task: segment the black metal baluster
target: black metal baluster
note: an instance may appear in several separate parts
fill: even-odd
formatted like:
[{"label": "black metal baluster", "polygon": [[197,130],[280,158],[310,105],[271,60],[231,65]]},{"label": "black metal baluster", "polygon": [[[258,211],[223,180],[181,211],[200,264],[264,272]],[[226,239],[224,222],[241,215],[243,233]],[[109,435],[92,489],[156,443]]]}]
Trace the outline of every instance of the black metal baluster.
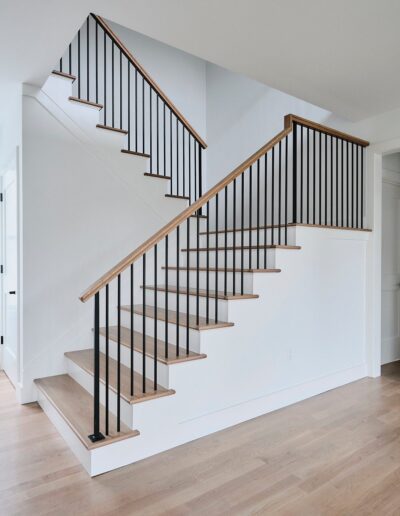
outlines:
[{"label": "black metal baluster", "polygon": [[322,133],[319,133],[319,225],[322,225]]},{"label": "black metal baluster", "polygon": [[86,72],[87,78],[87,101],[89,101],[90,86],[89,75],[89,64],[90,66],[89,57],[89,17],[87,17],[86,24],[86,43],[87,57],[87,74]]},{"label": "black metal baluster", "polygon": [[119,65],[120,75],[119,81],[120,91],[120,103],[119,101],[120,107],[120,112],[119,116],[120,120],[120,128],[122,131],[123,123],[123,103],[122,84],[122,53],[123,52],[119,51],[120,59]]},{"label": "black metal baluster", "polygon": [[[214,297],[215,303],[215,323],[219,322],[218,321],[218,274],[216,274],[215,277],[215,299]],[[218,222],[219,208],[218,204],[219,198],[219,194],[217,193],[215,197],[216,203],[215,222],[215,226],[216,232],[218,232],[219,226]],[[217,271],[218,269],[218,255],[219,251],[218,242],[216,242],[215,253],[215,267]]]},{"label": "black metal baluster", "polygon": [[337,137],[336,140],[336,226],[339,226],[339,141]]},{"label": "black metal baluster", "polygon": [[341,140],[341,226],[344,227],[344,140]]},{"label": "black metal baluster", "polygon": [[241,285],[240,290],[242,296],[244,292],[244,276],[243,278],[244,270],[244,173],[242,173],[241,176],[241,250],[240,248],[241,256]]},{"label": "black metal baluster", "polygon": [[95,29],[95,64],[96,82],[95,86],[96,96],[96,103],[98,103],[98,79],[99,81],[98,74],[98,24],[96,20]]},{"label": "black metal baluster", "polygon": [[260,161],[258,158],[257,163],[257,191],[256,212],[257,236],[256,240],[257,242],[257,269],[259,269],[259,259],[260,237]]},{"label": "black metal baluster", "polygon": [[198,327],[199,325],[199,289],[200,279],[199,275],[200,265],[199,242],[200,229],[199,226],[199,213],[197,210],[196,217],[196,323]]},{"label": "black metal baluster", "polygon": [[249,229],[248,240],[249,257],[248,259],[249,267],[251,270],[252,266],[252,207],[253,209],[252,202],[252,165],[250,165],[249,170],[249,220],[248,225]]},{"label": "black metal baluster", "polygon": [[199,145],[199,197],[203,196],[202,195],[202,150],[203,150],[200,144]]},{"label": "black metal baluster", "polygon": [[72,44],[70,43],[68,48],[69,62],[69,74],[72,75]]},{"label": "black metal baluster", "polygon": [[164,102],[163,104],[163,166],[164,176],[166,176],[167,175],[166,170],[166,106]]},{"label": "black metal baluster", "polygon": [[156,158],[157,168],[156,173],[160,175],[159,156],[159,96],[157,93],[156,100],[156,106],[157,110],[156,115],[156,154],[157,154]]},{"label": "black metal baluster", "polygon": [[[190,333],[189,327],[190,317],[190,302],[189,298],[190,290],[190,255],[189,250],[186,254],[186,297],[187,295],[186,304],[186,354],[189,355],[190,347],[189,339]],[[186,246],[188,250],[190,246],[190,217],[186,219]]]},{"label": "black metal baluster", "polygon": [[356,228],[359,228],[359,147],[360,146],[356,145]]},{"label": "black metal baluster", "polygon": [[300,146],[301,144],[300,153],[300,161],[301,159],[300,168],[300,223],[304,223],[303,214],[303,152],[304,154],[303,147],[303,139],[304,141],[303,134],[304,130],[303,126],[300,126],[301,133],[301,137]]},{"label": "black metal baluster", "polygon": [[280,140],[278,145],[279,159],[278,181],[278,244],[281,245],[281,164],[282,166],[281,159],[281,153],[282,155],[281,146],[281,140]]},{"label": "black metal baluster", "polygon": [[276,146],[272,147],[272,159],[271,180],[271,245],[273,245],[275,240],[274,220],[275,198],[275,147]]},{"label": "black metal baluster", "polygon": [[364,159],[364,149],[365,148],[361,147],[361,211],[360,216],[361,218],[360,223],[362,229],[364,226],[364,163],[363,165]]},{"label": "black metal baluster", "polygon": [[268,209],[267,211],[268,205],[268,167],[267,165],[268,161],[268,157],[267,152],[264,156],[264,269],[267,269],[267,243],[267,217]]},{"label": "black metal baluster", "polygon": [[150,173],[153,174],[153,161],[152,142],[153,138],[152,127],[152,98],[152,89],[150,86],[149,91],[149,130],[150,134],[149,135],[150,155]]},{"label": "black metal baluster", "polygon": [[182,176],[183,192],[183,196],[186,196],[186,182],[185,177],[186,179],[185,157],[185,129],[183,123],[182,126]]},{"label": "black metal baluster", "polygon": [[[177,255],[176,260],[177,268],[177,272],[176,279],[177,277],[176,299],[176,356],[179,356],[179,339],[180,335],[179,320],[179,307],[180,273],[180,226],[177,226],[176,231],[176,249]],[[187,251],[189,254],[189,247]]]},{"label": "black metal baluster", "polygon": [[310,131],[308,127],[307,128],[307,204],[306,208],[307,218],[307,224],[309,224],[309,208],[310,188],[310,160],[309,151]]},{"label": "black metal baluster", "polygon": [[[287,236],[287,230],[288,208],[288,136],[286,136],[285,139],[285,183],[284,194],[285,198],[284,203],[284,211],[285,215],[284,220],[285,241],[285,245],[287,245],[288,241]],[[296,164],[296,175],[297,173],[297,162]],[[296,150],[296,155],[297,153],[297,148]],[[296,195],[297,197],[297,192]],[[296,205],[297,207],[297,202]]]},{"label": "black metal baluster", "polygon": [[105,431],[106,435],[109,435],[109,284],[106,284],[105,291],[105,328]]},{"label": "black metal baluster", "polygon": [[136,68],[135,70],[135,150],[137,153],[138,149],[138,83],[137,79],[138,73]]},{"label": "black metal baluster", "polygon": [[346,225],[348,228],[350,224],[349,217],[349,143],[350,142],[346,141]]},{"label": "black metal baluster", "polygon": [[351,148],[351,227],[354,228],[354,204],[355,206],[354,199],[354,143],[350,142]]},{"label": "black metal baluster", "polygon": [[143,76],[142,79],[142,152],[145,153],[145,80]]},{"label": "black metal baluster", "polygon": [[[167,360],[168,356],[168,290],[166,287],[165,292],[165,357]],[[169,270],[168,265],[168,235],[166,235],[165,240],[165,284],[167,287],[168,283],[168,274]]]},{"label": "black metal baluster", "polygon": [[134,264],[131,264],[130,269],[130,331],[131,329],[130,336],[130,369],[131,373],[130,378],[130,394],[133,398],[134,392]]},{"label": "black metal baluster", "polygon": [[143,394],[146,393],[146,311],[147,313],[146,306],[146,254],[143,254],[142,261],[142,274],[143,278],[142,301],[142,390]]},{"label": "black metal baluster", "polygon": [[[233,255],[233,260],[232,264],[233,276],[232,280],[233,282],[233,295],[237,294],[236,293],[236,177],[233,182],[233,246],[234,250]],[[207,214],[208,212],[208,202],[207,204]]]},{"label": "black metal baluster", "polygon": [[331,136],[330,139],[330,182],[331,186],[330,191],[330,225],[333,226],[333,136]]},{"label": "black metal baluster", "polygon": [[[154,249],[154,313],[154,356],[153,365],[154,369],[153,372],[154,386],[154,390],[157,391],[157,348],[157,341],[158,319],[158,310],[157,306],[158,298],[157,273],[157,269],[158,265],[157,260],[158,256],[157,249],[157,244],[155,244]],[[165,288],[168,288],[167,284]]]},{"label": "black metal baluster", "polygon": [[128,150],[131,150],[131,133],[130,112],[130,98],[131,94],[130,81],[130,62],[131,61],[127,60],[127,77],[128,85],[127,90],[128,88],[128,114],[127,112],[128,120]]},{"label": "black metal baluster", "polygon": [[313,130],[313,224],[317,223],[316,222],[316,217],[315,219],[316,213],[315,214],[316,209],[315,203],[316,197],[316,162],[316,132],[317,131]]},{"label": "black metal baluster", "polygon": [[[228,210],[228,189],[229,188],[225,187],[225,200],[224,198],[225,203],[224,208],[225,208],[224,212],[224,216],[225,220],[224,219],[225,235],[224,258],[224,294],[226,297],[227,293],[227,264],[228,242],[227,238],[228,232],[227,224]],[[217,245],[218,243],[218,235],[219,233],[217,231],[216,235],[217,241]]]},{"label": "black metal baluster", "polygon": [[100,295],[98,291],[95,295],[94,304],[94,373],[93,400],[94,404],[93,409],[93,434],[88,436],[91,441],[94,442],[104,439],[104,435],[100,431],[100,357],[99,334],[99,313]]},{"label": "black metal baluster", "polygon": [[[207,209],[206,232],[206,322],[208,325],[209,321],[209,220],[210,218],[208,214],[209,214],[209,202],[207,202]],[[216,234],[215,240],[217,243],[217,232]],[[217,270],[214,274],[218,274]],[[199,217],[197,217],[197,220],[199,220]]]},{"label": "black metal baluster", "polygon": [[196,143],[194,151],[194,191],[195,189],[194,198],[195,202],[197,199],[197,164],[198,166],[197,160],[197,156],[198,152],[197,151],[198,147]]},{"label": "black metal baluster", "polygon": [[170,109],[170,178],[171,176],[170,185],[170,194],[172,194],[173,188],[173,145],[172,126],[172,112]]},{"label": "black metal baluster", "polygon": [[325,225],[329,224],[328,223],[327,218],[327,207],[328,199],[327,186],[328,182],[327,163],[328,146],[327,143],[327,135],[325,132],[325,186],[325,213]]},{"label": "black metal baluster", "polygon": [[107,58],[106,60],[107,52],[107,42],[106,33],[104,30],[104,38],[103,42],[104,50],[104,98],[103,103],[104,119],[103,124],[107,126]]},{"label": "black metal baluster", "polygon": [[112,39],[111,52],[111,56],[112,60],[111,67],[111,81],[112,105],[112,125],[113,129],[115,126],[115,122],[114,124],[115,118],[115,104],[114,83],[114,56],[115,52],[114,47],[114,42]]},{"label": "black metal baluster", "polygon": [[77,76],[78,84],[78,98],[81,98],[81,86],[80,59],[80,29],[78,32],[78,78]]},{"label": "black metal baluster", "polygon": [[177,116],[176,118],[176,158],[177,162],[176,167],[176,186],[177,190],[176,193],[179,197],[179,140],[178,121],[179,123]]},{"label": "black metal baluster", "polygon": [[[293,125],[293,215],[292,219],[295,224],[297,221],[297,125],[295,122]],[[287,228],[284,229],[287,231]],[[287,177],[286,180],[287,183]]]},{"label": "black metal baluster", "polygon": [[117,432],[121,431],[120,430],[121,412],[121,278],[119,273],[117,280],[117,337]]}]

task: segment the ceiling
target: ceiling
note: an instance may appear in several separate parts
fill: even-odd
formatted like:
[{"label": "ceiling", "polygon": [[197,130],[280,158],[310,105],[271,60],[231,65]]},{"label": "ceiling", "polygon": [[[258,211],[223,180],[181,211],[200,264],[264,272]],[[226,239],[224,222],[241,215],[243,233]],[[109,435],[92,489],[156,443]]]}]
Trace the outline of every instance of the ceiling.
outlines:
[{"label": "ceiling", "polygon": [[2,40],[0,47],[0,78],[35,83],[42,82],[81,24],[88,12],[92,11],[116,22],[226,68],[245,74],[264,83],[329,110],[337,115],[356,121],[400,107],[400,0],[112,0],[0,0],[0,32]]}]

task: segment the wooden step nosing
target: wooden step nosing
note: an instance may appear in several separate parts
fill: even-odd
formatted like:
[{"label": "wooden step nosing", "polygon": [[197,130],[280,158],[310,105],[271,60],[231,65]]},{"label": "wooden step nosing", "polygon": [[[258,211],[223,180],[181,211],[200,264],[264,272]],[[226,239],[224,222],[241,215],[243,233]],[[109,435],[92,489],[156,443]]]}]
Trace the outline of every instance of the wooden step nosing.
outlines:
[{"label": "wooden step nosing", "polygon": [[[196,331],[203,331],[216,329],[220,329],[234,326],[234,322],[221,321],[217,323],[213,322],[206,324],[197,325],[193,325],[189,324],[189,329]],[[183,316],[179,318],[179,326],[186,327],[186,314],[180,314]],[[127,306],[121,306],[121,310],[129,312],[132,310]],[[155,317],[151,314],[145,313],[144,316],[147,318],[154,320]],[[137,309],[134,309],[134,314],[141,316],[143,316],[142,312]],[[176,321],[168,320],[169,324],[177,325]],[[159,321],[165,322],[165,318],[158,318]]]},{"label": "wooden step nosing", "polygon": [[[215,291],[209,291],[208,297],[214,299],[225,301],[243,300],[254,299],[258,299],[260,295],[248,293],[240,294],[227,293],[226,295],[222,292],[217,292],[217,296],[215,295]],[[160,292],[167,292],[171,294],[178,294],[176,287],[170,285],[166,289],[164,284],[162,287],[161,285],[156,288],[152,285],[146,285],[146,290],[150,290]],[[186,295],[188,294],[187,290],[183,288],[179,290],[179,295]],[[202,292],[199,291],[199,297],[207,297],[207,293],[202,288]],[[197,292],[193,292],[193,287],[189,292],[189,296],[197,296]],[[139,287],[143,290],[143,284]]]},{"label": "wooden step nosing", "polygon": [[149,159],[151,156],[148,154],[139,152],[126,149],[121,149],[122,154],[123,153],[132,155]]},{"label": "wooden step nosing", "polygon": [[[120,394],[121,398],[129,404],[131,405],[170,395],[176,394],[176,391],[172,389],[167,389],[159,384],[158,387],[159,390],[155,391],[151,394],[145,393],[142,397],[138,398],[131,398],[127,396],[121,390]],[[74,352],[65,352],[65,356],[74,363],[85,372],[93,377],[94,376],[94,372],[79,362],[75,357]],[[113,391],[116,395],[118,391],[117,387],[110,383],[109,384],[109,389]],[[104,378],[100,376],[100,382],[105,386],[106,382]],[[116,361],[109,357],[109,361]],[[134,372],[141,377],[140,373]],[[80,351],[86,351],[84,350],[77,350]],[[101,354],[105,356],[103,352]]]},{"label": "wooden step nosing", "polygon": [[87,100],[72,96],[69,96],[68,99],[73,102],[76,102],[80,104],[85,105],[99,109],[103,109],[103,105],[92,102]]},{"label": "wooden step nosing", "polygon": [[[158,361],[166,365],[174,365],[180,363],[202,359],[207,358],[207,355],[203,353],[192,352],[192,355],[187,355],[185,349],[180,347],[181,353],[179,356],[165,358],[164,356],[157,354],[157,361]],[[154,354],[146,346],[145,356],[154,359]],[[125,347],[130,349],[130,343],[128,343],[121,338],[120,343]],[[105,338],[105,327],[100,327],[100,335]],[[118,339],[112,335],[109,335],[109,339],[118,344]],[[143,350],[138,347],[134,347],[134,351],[140,354],[143,354]]]},{"label": "wooden step nosing", "polygon": [[129,134],[128,133],[128,131],[123,129],[113,127],[102,124],[96,124],[96,127],[100,129],[107,130],[119,133],[125,135]]},{"label": "wooden step nosing", "polygon": [[76,80],[76,76],[73,75],[68,73],[59,71],[58,70],[54,70],[53,69],[52,74],[62,78],[69,79],[73,82]]},{"label": "wooden step nosing", "polygon": [[253,250],[261,249],[271,249],[296,250],[300,250],[301,246],[294,245],[272,244],[270,245],[248,246],[248,245],[241,247],[235,247],[231,246],[227,247],[213,247],[205,248],[207,247],[191,248],[184,248],[180,250],[183,252],[212,252],[219,251],[217,252],[230,251]]},{"label": "wooden step nosing", "polygon": [[165,197],[169,198],[173,198],[185,200],[190,201],[190,198],[186,196],[182,196],[173,194],[165,194]]},{"label": "wooden step nosing", "polygon": [[[250,269],[244,268],[243,273],[247,274],[260,273],[279,273],[283,271],[279,268],[257,269]],[[198,272],[209,272],[216,273],[214,272],[220,273],[224,273],[226,269],[222,268],[216,269],[212,267],[207,268],[205,267],[200,267]],[[183,266],[179,267],[180,271],[185,271],[189,270],[194,272],[197,271],[197,267],[190,267],[188,268]],[[227,273],[238,274],[242,273],[241,269],[237,269],[227,268]],[[161,269],[164,270],[166,269],[176,271],[178,268],[174,266],[167,266],[169,267],[162,266]]]},{"label": "wooden step nosing", "polygon": [[164,179],[170,181],[171,179],[171,177],[162,175],[160,174],[155,174],[147,172],[146,172],[143,174],[147,177],[151,177],[153,178]]}]

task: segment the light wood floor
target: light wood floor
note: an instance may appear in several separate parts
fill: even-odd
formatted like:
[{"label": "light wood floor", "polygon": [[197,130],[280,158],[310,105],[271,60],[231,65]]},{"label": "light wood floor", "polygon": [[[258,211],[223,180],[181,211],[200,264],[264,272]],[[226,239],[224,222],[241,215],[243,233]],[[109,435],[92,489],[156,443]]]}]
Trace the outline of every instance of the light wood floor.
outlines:
[{"label": "light wood floor", "polygon": [[43,515],[159,515],[271,514],[304,516],[323,515],[400,515],[400,362],[385,367],[383,378],[362,380],[188,444],[135,464],[93,479],[89,478],[45,415],[37,405],[20,406],[16,403],[13,390],[4,374],[0,373],[0,515]]}]

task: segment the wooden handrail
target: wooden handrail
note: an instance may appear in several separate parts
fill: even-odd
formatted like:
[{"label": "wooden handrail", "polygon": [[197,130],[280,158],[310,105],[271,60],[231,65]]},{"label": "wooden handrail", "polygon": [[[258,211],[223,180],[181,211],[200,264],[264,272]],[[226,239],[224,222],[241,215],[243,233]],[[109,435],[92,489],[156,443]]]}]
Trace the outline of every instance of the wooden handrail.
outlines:
[{"label": "wooden handrail", "polygon": [[193,204],[179,214],[167,224],[112,268],[94,283],[84,292],[80,296],[80,301],[85,302],[142,256],[170,233],[192,215],[199,211],[207,202],[244,172],[261,157],[293,131],[293,122],[297,122],[322,132],[348,140],[363,146],[370,145],[366,141],[355,138],[340,132],[294,115],[287,115],[285,118],[285,128],[262,147],[237,167],[233,171],[205,193]]},{"label": "wooden handrail", "polygon": [[297,123],[323,133],[354,143],[363,147],[369,146],[369,142],[365,140],[358,138],[348,134],[317,123],[293,114],[289,114],[284,117],[284,128],[293,127],[293,123]]},{"label": "wooden handrail", "polygon": [[197,141],[203,149],[207,148],[207,144],[205,142],[190,124],[186,118],[182,115],[178,109],[136,59],[112,30],[102,17],[91,13],[92,16],[109,36],[125,56],[133,65],[157,93],[160,97]]}]

